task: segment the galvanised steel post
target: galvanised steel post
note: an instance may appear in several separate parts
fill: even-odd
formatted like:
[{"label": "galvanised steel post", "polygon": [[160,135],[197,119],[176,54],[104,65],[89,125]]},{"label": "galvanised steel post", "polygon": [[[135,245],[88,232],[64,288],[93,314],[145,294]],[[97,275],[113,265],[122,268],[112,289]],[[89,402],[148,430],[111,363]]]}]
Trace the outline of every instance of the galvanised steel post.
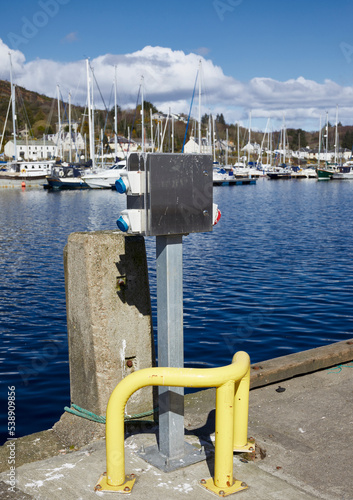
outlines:
[{"label": "galvanised steel post", "polygon": [[[182,235],[156,236],[157,298],[158,359],[158,367],[170,367],[183,368],[184,364],[183,327],[183,283],[182,260]],[[184,455],[184,387],[159,387],[159,452],[167,458],[177,458]]]}]

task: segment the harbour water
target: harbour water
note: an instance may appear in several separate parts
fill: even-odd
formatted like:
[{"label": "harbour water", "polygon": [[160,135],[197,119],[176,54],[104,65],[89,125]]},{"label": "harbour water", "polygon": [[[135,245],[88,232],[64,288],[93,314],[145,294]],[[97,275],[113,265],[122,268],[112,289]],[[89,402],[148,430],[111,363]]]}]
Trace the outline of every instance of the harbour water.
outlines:
[{"label": "harbour water", "polygon": [[[214,200],[222,210],[222,218],[212,233],[195,234],[184,237],[184,323],[185,365],[189,367],[212,367],[228,364],[236,350],[246,350],[255,362],[323,345],[353,337],[353,312],[351,306],[353,291],[353,262],[350,251],[353,241],[353,182],[320,182],[313,180],[270,181],[260,178],[256,185],[214,187]],[[7,438],[7,400],[8,386],[16,387],[16,437],[50,428],[63,412],[64,406],[70,404],[63,260],[63,250],[69,234],[76,231],[116,229],[115,221],[127,199],[113,191],[48,192],[40,189],[24,190],[0,190],[0,360],[1,443]],[[155,238],[146,238],[148,256],[153,313],[155,319]]]}]

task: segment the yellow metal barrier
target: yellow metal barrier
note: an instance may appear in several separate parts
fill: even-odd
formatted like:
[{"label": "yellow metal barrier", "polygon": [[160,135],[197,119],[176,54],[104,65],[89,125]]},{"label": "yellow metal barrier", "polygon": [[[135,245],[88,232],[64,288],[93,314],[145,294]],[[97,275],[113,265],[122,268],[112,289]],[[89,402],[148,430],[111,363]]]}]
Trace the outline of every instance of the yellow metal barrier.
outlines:
[{"label": "yellow metal barrier", "polygon": [[216,387],[215,459],[214,478],[200,481],[201,485],[219,495],[224,496],[247,488],[246,484],[233,478],[233,451],[251,450],[254,444],[247,441],[248,413],[250,377],[250,359],[247,353],[240,351],[233,356],[232,364],[221,368],[203,369],[162,367],[142,369],[131,374],[122,380],[113,391],[108,402],[106,418],[106,450],[107,472],[100,477],[95,489],[102,491],[115,491],[130,492],[135,480],[135,474],[125,476],[124,431],[124,412],[127,401],[134,392],[143,387],[150,386],[166,386],[199,388]]}]

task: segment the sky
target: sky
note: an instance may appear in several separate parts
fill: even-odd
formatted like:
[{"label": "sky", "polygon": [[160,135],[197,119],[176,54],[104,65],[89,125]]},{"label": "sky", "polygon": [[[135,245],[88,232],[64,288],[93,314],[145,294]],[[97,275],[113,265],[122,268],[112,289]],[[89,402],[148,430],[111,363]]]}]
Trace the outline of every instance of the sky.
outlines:
[{"label": "sky", "polygon": [[[226,122],[250,126],[259,130],[280,128],[283,122],[289,127],[317,130],[321,120],[323,125],[327,115],[330,122],[335,123],[338,109],[338,120],[344,125],[353,125],[353,32],[350,27],[353,16],[353,2],[349,0],[330,1],[326,0],[180,0],[173,2],[160,1],[80,0],[13,0],[3,5],[0,32],[0,79],[10,80],[9,51],[12,57],[13,83],[55,98],[58,84],[63,98],[66,102],[70,91],[73,104],[86,104],[87,89],[85,61],[88,57],[95,76],[95,105],[101,109],[114,106],[113,85],[116,70],[118,102],[122,108],[135,107],[142,75],[145,99],[151,102],[161,111],[188,114],[197,73],[201,83],[201,114],[224,114]],[[193,116],[198,117],[198,94],[191,111]]]}]

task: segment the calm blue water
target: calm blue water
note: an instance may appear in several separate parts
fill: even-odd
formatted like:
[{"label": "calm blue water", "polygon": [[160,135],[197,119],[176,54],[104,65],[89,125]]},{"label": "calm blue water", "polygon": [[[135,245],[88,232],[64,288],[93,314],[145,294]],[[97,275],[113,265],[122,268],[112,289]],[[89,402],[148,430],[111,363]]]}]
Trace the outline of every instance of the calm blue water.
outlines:
[{"label": "calm blue water", "polygon": [[[184,291],[185,365],[212,367],[228,364],[236,350],[246,350],[255,362],[353,337],[353,312],[351,306],[353,291],[353,261],[351,255],[353,240],[353,182],[318,182],[314,180],[269,181],[260,179],[255,186],[214,187],[214,197],[222,212],[221,220],[212,233],[195,234],[184,237]],[[0,360],[1,443],[7,438],[7,386],[16,386],[16,437],[50,428],[63,412],[63,407],[70,404],[63,262],[63,249],[71,232],[106,229],[116,229],[115,220],[125,205],[125,198],[112,191],[91,191],[54,193],[40,190],[14,191],[0,190]],[[155,238],[146,238],[149,264],[154,315],[155,311]]]}]

